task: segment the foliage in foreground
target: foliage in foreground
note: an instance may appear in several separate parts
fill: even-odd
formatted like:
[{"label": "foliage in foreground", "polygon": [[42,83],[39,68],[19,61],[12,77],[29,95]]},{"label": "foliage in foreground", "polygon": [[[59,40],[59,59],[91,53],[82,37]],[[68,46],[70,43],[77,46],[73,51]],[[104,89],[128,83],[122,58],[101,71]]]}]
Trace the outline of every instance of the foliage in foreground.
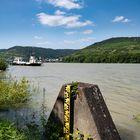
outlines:
[{"label": "foliage in foreground", "polygon": [[12,124],[8,122],[0,120],[0,140],[28,140],[26,135],[21,131],[15,128],[14,128]]},{"label": "foliage in foreground", "polygon": [[[43,97],[43,101],[40,112],[40,116],[34,112],[31,115],[31,121],[28,121],[28,118],[23,118],[23,126],[18,123],[18,116],[15,116],[15,120],[14,123],[11,123],[0,119],[0,140],[43,140],[44,134],[44,130],[47,120],[45,113],[46,112],[45,99],[45,92],[44,90]],[[7,105],[9,109],[10,105],[12,105],[13,108],[18,107],[19,107],[20,103],[23,103],[23,106],[25,102],[28,101],[30,95],[28,90],[29,86],[28,82],[24,77],[22,80],[18,82],[14,80],[13,82],[3,81],[1,79],[0,84],[0,89],[1,93],[8,93],[3,96],[2,95],[4,94],[0,94],[0,111],[6,106],[7,108]],[[4,106],[1,102],[2,101],[4,102]],[[26,111],[24,115],[23,113],[23,116],[26,115]],[[14,100],[12,100],[10,99],[14,98]],[[6,99],[6,95],[8,96]],[[6,86],[5,88],[3,87]]]},{"label": "foliage in foreground", "polygon": [[0,58],[0,70],[5,71],[7,67],[7,64],[5,60]]},{"label": "foliage in foreground", "polygon": [[135,114],[134,118],[136,121],[140,123],[140,113],[136,115]]},{"label": "foliage in foreground", "polygon": [[[12,123],[2,120],[0,120],[0,140],[45,140],[44,135],[44,126],[42,126],[42,122],[39,124],[35,121],[35,117],[33,114],[33,117],[31,121],[32,122],[25,122],[25,126],[22,128],[18,126],[17,128],[14,123]],[[44,118],[45,119],[45,123],[48,121]],[[41,121],[43,120],[39,120]]]},{"label": "foliage in foreground", "polygon": [[[47,122],[47,118],[45,117],[47,117],[44,113],[46,112],[46,108],[43,104],[41,107],[41,109],[40,116],[36,116],[37,115],[34,111],[33,113],[31,117],[32,117],[31,121],[29,122],[26,120],[24,120],[24,127],[20,126],[21,125],[16,125],[16,123],[11,123],[0,119],[0,140],[44,140],[47,138],[44,138],[45,127]],[[37,121],[41,122],[39,124],[36,120],[37,118],[35,117],[38,117],[39,120]]]},{"label": "foliage in foreground", "polygon": [[26,102],[29,98],[30,95],[29,90],[29,85],[28,81],[24,78],[19,81],[19,82],[15,80],[8,81],[0,80],[0,107],[16,106],[17,104],[21,104]]},{"label": "foliage in foreground", "polygon": [[51,120],[50,119],[47,123],[46,128],[46,134],[45,132],[46,137],[49,137],[49,140],[56,140],[54,139],[60,140],[64,140],[63,135],[63,131],[62,127],[61,127],[56,124]]}]

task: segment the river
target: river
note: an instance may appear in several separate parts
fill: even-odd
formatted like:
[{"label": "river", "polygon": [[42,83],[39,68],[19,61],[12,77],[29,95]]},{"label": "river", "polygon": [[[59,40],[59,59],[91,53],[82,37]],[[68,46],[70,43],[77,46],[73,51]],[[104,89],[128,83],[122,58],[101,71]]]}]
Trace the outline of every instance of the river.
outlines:
[{"label": "river", "polygon": [[39,67],[17,66],[10,66],[7,72],[9,74],[13,77],[19,78],[26,77],[35,87],[39,87],[40,91],[39,93],[34,95],[32,100],[30,104],[36,110],[38,110],[42,104],[43,96],[42,90],[45,89],[46,96],[45,97],[46,104],[49,111],[51,110],[54,104],[62,84],[71,82],[76,81],[84,82],[98,85],[101,91],[116,126],[121,136],[122,140],[140,140],[140,124],[133,119],[133,115],[140,113],[140,64],[80,64],[74,63],[76,64],[58,63],[46,63]]}]

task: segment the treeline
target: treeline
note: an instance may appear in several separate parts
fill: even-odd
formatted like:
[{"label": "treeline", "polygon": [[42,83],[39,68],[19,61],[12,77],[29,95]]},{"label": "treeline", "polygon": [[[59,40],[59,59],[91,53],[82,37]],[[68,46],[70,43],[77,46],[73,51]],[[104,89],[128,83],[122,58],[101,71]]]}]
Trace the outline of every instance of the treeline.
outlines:
[{"label": "treeline", "polygon": [[119,38],[113,38],[96,43],[89,46],[74,53],[68,56],[64,57],[63,61],[66,62],[72,62],[89,63],[140,63],[140,37],[130,37],[132,38],[125,37]]},{"label": "treeline", "polygon": [[60,58],[71,54],[75,52],[77,50],[69,49],[59,49],[43,48],[39,47],[25,46],[16,46],[12,47],[8,49],[0,49],[0,56],[7,59],[8,58],[12,58],[16,56],[21,57],[23,57],[26,61],[26,59],[28,60],[31,55],[33,55],[37,58],[41,57],[41,58],[45,59],[46,58]]},{"label": "treeline", "polygon": [[67,62],[80,63],[140,63],[140,53],[134,54],[129,53],[117,54],[111,54],[103,53],[105,54],[101,54],[87,55],[80,55],[65,57],[63,60],[63,62]]}]

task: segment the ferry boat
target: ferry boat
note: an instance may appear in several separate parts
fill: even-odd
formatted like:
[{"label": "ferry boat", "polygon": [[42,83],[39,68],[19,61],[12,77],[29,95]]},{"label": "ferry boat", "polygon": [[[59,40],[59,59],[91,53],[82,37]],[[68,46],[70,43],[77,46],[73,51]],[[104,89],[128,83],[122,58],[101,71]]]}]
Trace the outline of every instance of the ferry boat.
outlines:
[{"label": "ferry boat", "polygon": [[22,57],[15,57],[13,63],[12,61],[12,65],[26,65],[26,63],[27,62],[23,61]]},{"label": "ferry boat", "polygon": [[42,62],[37,60],[36,59],[34,56],[30,56],[29,62],[26,63],[27,66],[41,66],[42,64]]},{"label": "ferry boat", "polygon": [[42,62],[37,60],[34,56],[30,56],[29,62],[27,62],[23,61],[22,57],[15,57],[14,62],[13,60],[12,65],[18,65],[31,66],[41,66],[42,64]]}]

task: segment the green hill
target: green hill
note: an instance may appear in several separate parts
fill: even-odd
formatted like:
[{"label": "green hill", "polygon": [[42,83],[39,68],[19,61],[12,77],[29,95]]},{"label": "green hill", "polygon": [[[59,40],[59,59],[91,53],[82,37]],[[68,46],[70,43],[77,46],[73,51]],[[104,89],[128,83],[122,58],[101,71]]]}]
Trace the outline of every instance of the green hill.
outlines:
[{"label": "green hill", "polygon": [[72,53],[76,51],[75,50],[69,49],[58,49],[54,50],[56,49],[44,48],[37,47],[25,46],[26,47],[20,46],[14,46],[14,47],[7,49],[1,49],[0,52],[0,56],[6,58],[11,58],[17,56],[23,57],[23,58],[27,59],[31,56],[29,55],[34,55],[38,58],[39,57],[46,59],[44,58],[56,58],[63,57]]},{"label": "green hill", "polygon": [[89,63],[140,63],[140,37],[121,37],[117,38],[113,38],[105,40],[104,41],[93,44],[72,54],[68,56],[64,57],[63,61],[66,62],[72,62]]}]

